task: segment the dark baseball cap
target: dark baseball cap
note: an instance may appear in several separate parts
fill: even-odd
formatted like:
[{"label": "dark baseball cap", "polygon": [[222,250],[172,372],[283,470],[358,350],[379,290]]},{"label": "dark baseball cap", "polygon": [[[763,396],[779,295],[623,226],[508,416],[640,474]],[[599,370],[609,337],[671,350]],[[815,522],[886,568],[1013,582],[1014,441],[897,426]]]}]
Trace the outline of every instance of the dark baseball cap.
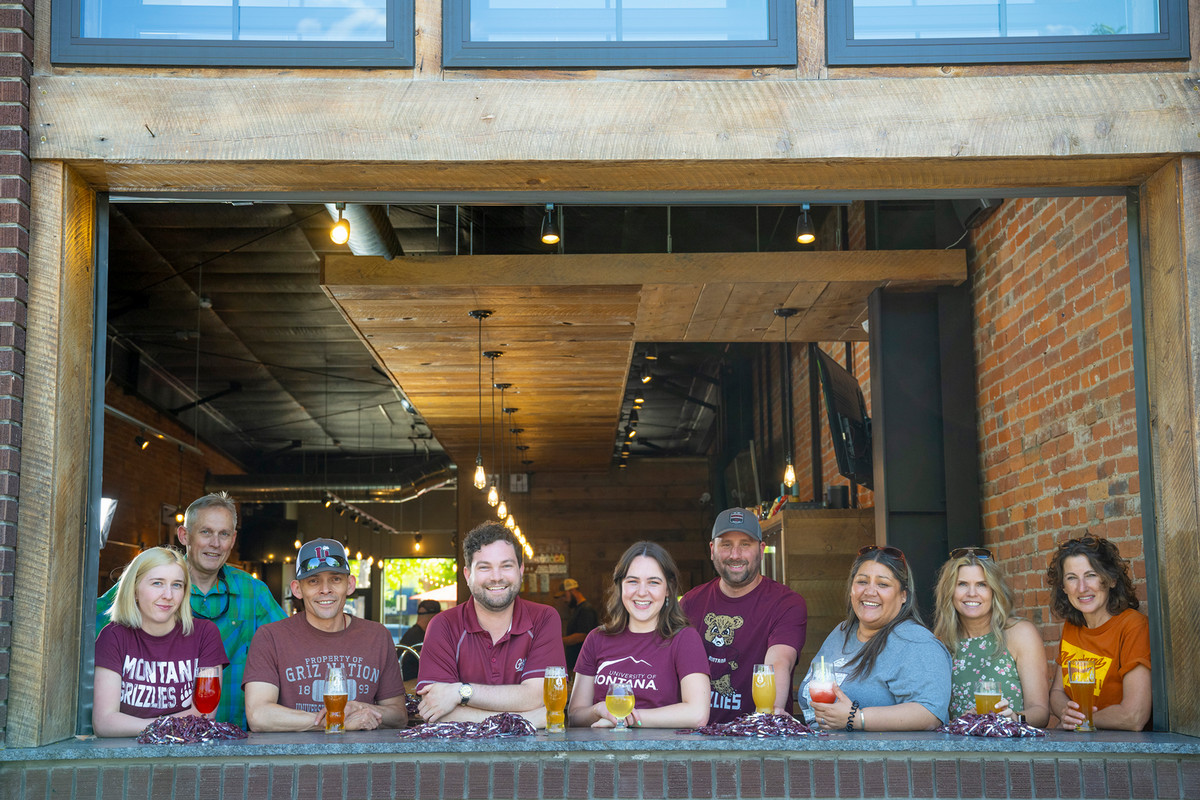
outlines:
[{"label": "dark baseball cap", "polygon": [[720,513],[713,525],[711,538],[715,539],[724,533],[735,532],[742,532],[757,541],[762,541],[762,533],[757,514],[751,510],[740,508],[731,508]]},{"label": "dark baseball cap", "polygon": [[426,599],[420,602],[417,610],[418,614],[436,614],[441,612],[441,605],[438,601]]},{"label": "dark baseball cap", "polygon": [[333,572],[349,575],[350,571],[346,552],[342,543],[332,539],[316,539],[303,544],[297,554],[296,567],[296,579],[300,580],[311,575],[323,572]]}]

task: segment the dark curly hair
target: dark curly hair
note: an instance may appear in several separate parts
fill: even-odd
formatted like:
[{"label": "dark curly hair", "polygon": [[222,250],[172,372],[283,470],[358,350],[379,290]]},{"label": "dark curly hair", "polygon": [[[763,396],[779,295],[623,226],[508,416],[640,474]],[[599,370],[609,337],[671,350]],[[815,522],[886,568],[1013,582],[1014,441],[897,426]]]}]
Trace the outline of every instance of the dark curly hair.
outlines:
[{"label": "dark curly hair", "polygon": [[483,547],[499,541],[508,542],[513,548],[518,567],[523,566],[523,548],[510,530],[505,527],[503,523],[493,522],[485,522],[478,525],[469,532],[463,541],[463,550],[465,566],[469,568],[473,566],[473,558]]},{"label": "dark curly hair", "polygon": [[1064,589],[1063,563],[1068,557],[1085,556],[1092,567],[1100,576],[1109,592],[1106,608],[1110,615],[1115,616],[1125,610],[1138,608],[1140,602],[1135,595],[1128,562],[1121,556],[1116,545],[1106,539],[1089,535],[1071,539],[1061,543],[1052,556],[1046,575],[1047,585],[1051,592],[1051,610],[1054,615],[1080,627],[1087,626],[1082,613],[1071,604]]}]

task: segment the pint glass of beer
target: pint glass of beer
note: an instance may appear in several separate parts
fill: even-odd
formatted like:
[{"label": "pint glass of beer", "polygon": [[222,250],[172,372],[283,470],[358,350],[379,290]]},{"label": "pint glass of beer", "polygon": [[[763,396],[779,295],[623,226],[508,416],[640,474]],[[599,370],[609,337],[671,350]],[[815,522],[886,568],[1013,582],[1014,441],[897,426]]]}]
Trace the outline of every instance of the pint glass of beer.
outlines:
[{"label": "pint glass of beer", "polygon": [[755,714],[769,714],[773,712],[776,695],[775,674],[772,666],[765,664],[754,664],[753,671],[752,695],[755,705]]},{"label": "pint glass of beer", "polygon": [[544,683],[544,701],[546,712],[547,731],[553,733],[563,732],[565,728],[565,711],[567,703],[567,672],[565,666],[552,666],[546,668]]},{"label": "pint glass of beer", "polygon": [[974,694],[976,710],[976,714],[983,714],[996,713],[996,705],[1001,701],[1001,694],[996,680],[982,679],[976,685]]},{"label": "pint glass of beer", "polygon": [[324,702],[326,710],[325,725],[325,733],[343,733],[345,729],[345,710],[348,697],[343,667],[330,665],[327,670],[324,686]]},{"label": "pint glass of beer", "polygon": [[1095,732],[1092,716],[1096,681],[1094,663],[1089,660],[1070,660],[1068,664],[1068,682],[1067,687],[1069,698],[1078,704],[1081,712],[1084,716],[1084,721],[1075,727],[1076,732]]}]

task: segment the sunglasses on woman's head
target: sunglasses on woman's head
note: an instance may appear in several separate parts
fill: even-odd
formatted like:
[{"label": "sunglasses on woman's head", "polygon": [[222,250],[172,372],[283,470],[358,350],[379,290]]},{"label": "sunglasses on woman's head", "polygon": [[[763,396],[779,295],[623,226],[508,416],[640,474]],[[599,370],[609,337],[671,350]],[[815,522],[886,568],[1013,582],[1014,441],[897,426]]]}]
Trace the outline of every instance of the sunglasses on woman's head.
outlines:
[{"label": "sunglasses on woman's head", "polygon": [[1077,544],[1093,550],[1099,550],[1099,540],[1090,534],[1084,536],[1070,539],[1059,545],[1059,549],[1064,549]]},{"label": "sunglasses on woman's head", "polygon": [[953,559],[961,558],[967,556],[972,556],[980,560],[991,559],[992,555],[991,551],[985,548],[979,547],[962,547],[954,549],[950,552],[949,557]]},{"label": "sunglasses on woman's head", "polygon": [[897,558],[901,561],[906,563],[906,559],[904,553],[898,548],[891,546],[868,545],[861,548],[858,552],[859,557],[875,551],[879,551],[889,556]]}]

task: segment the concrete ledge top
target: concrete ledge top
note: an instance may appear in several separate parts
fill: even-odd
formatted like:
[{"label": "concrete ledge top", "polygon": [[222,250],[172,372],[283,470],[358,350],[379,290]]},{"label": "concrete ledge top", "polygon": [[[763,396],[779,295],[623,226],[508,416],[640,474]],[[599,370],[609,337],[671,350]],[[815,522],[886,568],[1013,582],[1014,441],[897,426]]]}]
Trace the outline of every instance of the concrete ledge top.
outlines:
[{"label": "concrete ledge top", "polygon": [[0,749],[0,762],[104,760],[284,757],[304,758],[364,754],[422,755],[448,753],[510,754],[521,756],[569,757],[594,752],[628,755],[634,759],[656,753],[787,753],[790,757],[833,753],[871,755],[910,753],[955,755],[981,753],[1071,756],[1200,756],[1200,738],[1168,733],[1136,733],[1109,731],[1086,734],[1051,730],[1042,738],[1008,739],[971,737],[934,733],[836,733],[825,736],[757,739],[677,734],[672,730],[636,730],[621,734],[610,730],[574,729],[562,734],[539,732],[536,736],[505,739],[448,740],[399,738],[395,730],[360,731],[330,737],[320,732],[290,733],[253,733],[245,740],[197,745],[139,745],[131,738],[69,740],[38,748]]}]

